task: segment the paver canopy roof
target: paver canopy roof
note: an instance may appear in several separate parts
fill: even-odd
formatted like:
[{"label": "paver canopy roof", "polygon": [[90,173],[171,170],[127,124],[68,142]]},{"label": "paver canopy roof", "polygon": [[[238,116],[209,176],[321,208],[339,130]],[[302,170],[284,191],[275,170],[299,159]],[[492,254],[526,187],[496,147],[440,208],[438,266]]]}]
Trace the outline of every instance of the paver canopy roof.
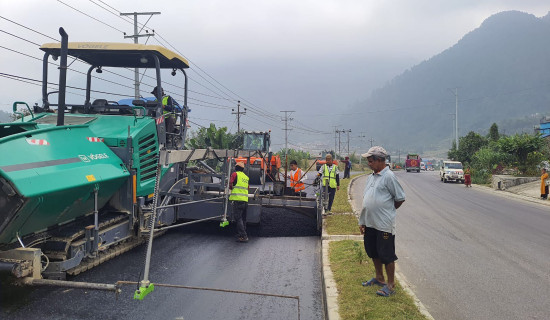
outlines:
[{"label": "paver canopy roof", "polygon": [[[187,60],[176,53],[161,46],[152,45],[121,43],[97,42],[68,42],[68,55],[78,58],[94,66],[115,67],[155,68],[155,63],[151,56],[154,55],[159,58],[161,68],[188,68],[189,64]],[[61,43],[45,43],[40,49],[54,56],[59,56],[61,49]]]}]

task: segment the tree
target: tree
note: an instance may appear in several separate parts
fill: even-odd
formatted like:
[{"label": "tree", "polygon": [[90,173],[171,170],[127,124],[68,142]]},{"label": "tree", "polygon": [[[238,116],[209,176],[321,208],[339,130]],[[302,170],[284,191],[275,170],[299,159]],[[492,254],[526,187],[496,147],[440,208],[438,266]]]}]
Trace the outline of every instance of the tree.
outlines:
[{"label": "tree", "polygon": [[531,165],[528,158],[529,154],[543,149],[545,145],[544,139],[539,135],[531,135],[524,133],[522,134],[517,134],[510,136],[500,138],[498,142],[498,146],[500,150],[509,154],[515,158],[517,166],[521,173],[526,173]]},{"label": "tree", "polygon": [[496,123],[493,123],[490,128],[489,131],[488,137],[490,141],[494,141],[495,142],[499,140],[500,136],[498,129],[498,127]]},{"label": "tree", "polygon": [[488,144],[487,139],[479,134],[472,131],[470,131],[466,136],[460,137],[458,150],[456,150],[456,146],[453,142],[453,147],[448,153],[449,159],[459,161],[463,163],[470,163],[472,160],[472,156],[482,147]]},{"label": "tree", "polygon": [[192,149],[198,149],[210,147],[216,149],[242,149],[242,133],[233,134],[226,132],[228,131],[227,127],[216,128],[215,124],[211,123],[209,127],[202,127],[196,132],[192,133],[192,137],[186,142],[186,147]]},{"label": "tree", "polygon": [[454,161],[458,161],[458,151],[456,147],[456,142],[457,141],[453,140],[451,149],[449,150],[447,155],[449,159]]}]

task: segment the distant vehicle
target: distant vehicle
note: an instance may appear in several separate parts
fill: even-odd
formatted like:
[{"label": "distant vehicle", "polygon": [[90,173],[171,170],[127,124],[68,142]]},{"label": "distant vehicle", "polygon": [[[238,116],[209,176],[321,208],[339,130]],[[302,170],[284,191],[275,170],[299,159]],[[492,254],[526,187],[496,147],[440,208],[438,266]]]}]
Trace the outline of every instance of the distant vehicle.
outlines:
[{"label": "distant vehicle", "polygon": [[420,167],[421,170],[426,171],[426,169],[427,171],[426,166],[424,162],[421,162]]},{"label": "distant vehicle", "polygon": [[454,181],[464,183],[464,177],[463,166],[461,162],[455,161],[444,161],[440,169],[440,177],[441,181],[445,183],[450,181]]},{"label": "distant vehicle", "polygon": [[388,155],[387,154],[385,162],[387,167],[390,167],[388,168],[392,169],[392,166],[391,157],[392,156]]},{"label": "distant vehicle", "polygon": [[413,171],[420,172],[420,167],[421,159],[419,155],[417,154],[408,154],[405,163],[405,168],[407,172]]}]

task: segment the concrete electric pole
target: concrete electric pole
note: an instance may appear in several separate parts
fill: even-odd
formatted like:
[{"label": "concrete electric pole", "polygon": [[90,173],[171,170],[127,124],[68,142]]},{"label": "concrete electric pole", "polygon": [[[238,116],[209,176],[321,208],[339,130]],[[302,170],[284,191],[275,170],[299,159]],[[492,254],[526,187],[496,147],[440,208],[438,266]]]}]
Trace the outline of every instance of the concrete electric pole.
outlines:
[{"label": "concrete electric pole", "polygon": [[240,111],[240,99],[238,102],[237,108],[237,112],[235,112],[235,109],[232,109],[232,114],[238,115],[237,116],[237,121],[238,129],[237,133],[241,132],[240,131],[240,116],[246,114],[247,107],[246,109],[245,107],[243,112]]},{"label": "concrete electric pole", "polygon": [[[138,32],[138,15],[148,15],[152,16],[149,19],[154,15],[161,14],[161,12],[142,12],[140,13],[136,12],[131,13],[120,13],[121,16],[127,16],[134,15],[134,34],[130,36],[124,35],[124,38],[133,38],[135,44],[138,44],[138,37],[145,37],[154,36],[154,29],[153,33],[149,33],[146,29],[146,34],[142,35],[139,34],[143,29],[149,20],[144,24],[142,28]],[[135,68],[135,85],[134,83],[135,91],[135,99],[140,99],[139,80],[139,68]]]},{"label": "concrete electric pole", "polygon": [[285,117],[282,119],[285,123],[285,129],[282,130],[285,130],[285,159],[288,153],[288,131],[290,131],[293,129],[288,129],[288,122],[292,120],[293,120],[293,118],[289,118],[289,113],[293,113],[295,111],[279,111],[285,113]]},{"label": "concrete electric pole", "polygon": [[458,131],[458,87],[454,89],[454,93],[451,89],[448,89],[452,91],[455,96],[455,140],[457,151],[459,146]]}]

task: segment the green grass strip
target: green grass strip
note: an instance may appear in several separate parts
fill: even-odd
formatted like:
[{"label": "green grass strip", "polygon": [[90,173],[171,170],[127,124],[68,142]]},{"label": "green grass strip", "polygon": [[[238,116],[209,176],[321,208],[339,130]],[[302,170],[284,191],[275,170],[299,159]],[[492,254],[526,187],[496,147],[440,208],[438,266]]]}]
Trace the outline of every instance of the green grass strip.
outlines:
[{"label": "green grass strip", "polygon": [[332,241],[329,245],[329,257],[334,278],[336,282],[339,295],[338,300],[340,317],[344,320],[349,319],[357,320],[372,319],[426,319],[418,310],[410,296],[405,293],[399,285],[396,286],[396,294],[388,298],[377,296],[376,292],[380,287],[376,286],[370,287],[363,287],[360,282],[370,279],[374,276],[374,267],[371,261],[364,252],[363,243],[356,241],[346,240],[344,241]]}]

